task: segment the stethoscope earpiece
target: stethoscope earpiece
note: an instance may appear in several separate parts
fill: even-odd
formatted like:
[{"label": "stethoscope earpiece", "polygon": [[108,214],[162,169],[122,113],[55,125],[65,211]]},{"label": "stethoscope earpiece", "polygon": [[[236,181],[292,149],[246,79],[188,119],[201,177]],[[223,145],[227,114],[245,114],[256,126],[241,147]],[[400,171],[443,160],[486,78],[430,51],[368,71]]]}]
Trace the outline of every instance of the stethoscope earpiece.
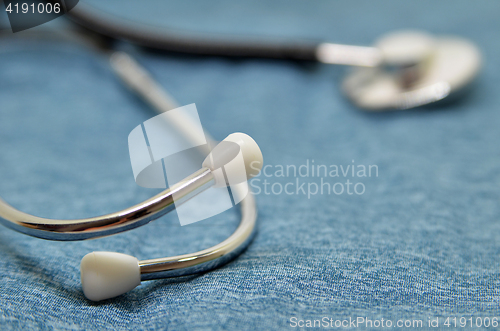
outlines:
[{"label": "stethoscope earpiece", "polygon": [[[222,243],[204,251],[182,256],[144,261],[140,261],[132,256],[114,252],[92,252],[83,257],[80,268],[83,292],[88,299],[94,301],[99,301],[115,297],[131,290],[141,284],[141,280],[146,280],[167,277],[169,272],[173,274],[176,270],[182,275],[209,270],[227,261],[229,256],[242,250],[251,238],[255,221],[255,211],[252,193],[240,185],[249,179],[259,174],[263,164],[263,156],[258,144],[249,136],[243,133],[232,133],[215,147],[203,162],[202,169],[182,182],[189,182],[189,186],[185,186],[182,190],[178,190],[176,204],[178,205],[209,187],[221,187],[230,186],[237,201],[241,201],[243,217],[240,226],[232,236]],[[173,191],[179,184],[171,186]],[[204,268],[201,263],[207,264]],[[192,266],[196,266],[189,271]]]}]

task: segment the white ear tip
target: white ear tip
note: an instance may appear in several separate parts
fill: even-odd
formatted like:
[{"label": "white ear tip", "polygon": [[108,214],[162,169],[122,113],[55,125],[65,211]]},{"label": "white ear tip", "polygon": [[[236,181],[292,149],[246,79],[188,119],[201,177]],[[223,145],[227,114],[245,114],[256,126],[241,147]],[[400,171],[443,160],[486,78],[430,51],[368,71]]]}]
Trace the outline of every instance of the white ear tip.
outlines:
[{"label": "white ear tip", "polygon": [[85,255],[81,262],[81,280],[84,294],[90,300],[95,301],[99,301],[115,297],[131,290],[141,283],[140,270],[137,258],[124,254],[112,252],[93,252]]},{"label": "white ear tip", "polygon": [[247,175],[248,180],[249,179],[257,175],[260,171],[263,165],[263,156],[259,146],[252,137],[248,135],[243,133],[237,132],[230,135],[223,140],[228,141],[236,143],[240,146],[245,163]]},{"label": "white ear tip", "polygon": [[[215,177],[216,187],[221,187],[244,182],[253,177],[258,175],[263,165],[263,158],[262,153],[257,143],[249,136],[243,133],[233,133],[227,137],[215,147],[203,162],[203,166],[211,169]],[[222,171],[222,167],[226,175],[225,177]]]}]

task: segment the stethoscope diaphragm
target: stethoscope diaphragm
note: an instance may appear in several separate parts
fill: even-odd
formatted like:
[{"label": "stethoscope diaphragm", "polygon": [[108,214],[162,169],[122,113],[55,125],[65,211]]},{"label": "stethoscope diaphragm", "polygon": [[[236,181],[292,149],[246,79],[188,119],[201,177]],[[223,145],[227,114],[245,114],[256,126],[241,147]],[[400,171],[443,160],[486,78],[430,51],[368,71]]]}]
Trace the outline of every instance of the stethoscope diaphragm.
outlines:
[{"label": "stethoscope diaphragm", "polygon": [[458,93],[466,86],[472,82],[479,72],[481,65],[481,57],[478,48],[471,42],[462,38],[445,36],[433,38],[426,34],[413,31],[408,31],[391,34],[377,42],[376,47],[381,50],[383,59],[381,64],[376,67],[357,67],[345,77],[342,87],[345,94],[355,105],[364,109],[375,111],[387,110],[406,109],[424,105],[441,100],[452,94]]}]

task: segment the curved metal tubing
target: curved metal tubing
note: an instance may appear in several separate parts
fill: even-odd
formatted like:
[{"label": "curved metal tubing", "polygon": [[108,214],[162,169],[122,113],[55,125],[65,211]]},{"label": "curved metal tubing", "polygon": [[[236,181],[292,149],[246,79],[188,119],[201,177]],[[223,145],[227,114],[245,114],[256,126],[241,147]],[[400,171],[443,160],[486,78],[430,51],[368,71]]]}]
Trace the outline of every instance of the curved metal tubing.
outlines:
[{"label": "curved metal tubing", "polygon": [[[83,240],[107,236],[142,226],[162,216],[175,209],[175,203],[178,205],[210,187],[214,184],[214,178],[209,168],[203,168],[190,176],[155,196],[141,203],[118,212],[92,218],[72,220],[56,220],[37,217],[20,211],[0,199],[0,223],[16,231],[32,236],[49,240],[68,241]],[[174,204],[174,195],[176,199]]]},{"label": "curved metal tubing", "polygon": [[[161,193],[137,205],[115,213],[93,218],[74,220],[55,220],[42,218],[21,212],[0,199],[0,223],[19,232],[43,239],[69,241],[91,239],[110,235],[126,231],[146,224],[164,215],[175,208],[173,196],[177,197],[175,203],[179,205],[210,187],[214,184],[214,178],[209,168],[202,169]],[[250,191],[247,196],[241,201],[241,221],[235,232],[224,241],[210,248],[194,253],[171,257],[139,261],[141,281],[163,278],[183,276],[207,271],[218,267],[228,262],[241,253],[248,245],[254,237],[257,213],[253,195]]]},{"label": "curved metal tubing", "polygon": [[218,267],[228,262],[240,254],[248,245],[252,240],[256,232],[255,226],[257,215],[254,195],[250,192],[240,203],[241,207],[241,220],[239,225],[235,232],[228,238],[224,241],[210,248],[194,253],[171,257],[139,261],[142,281],[163,278],[175,277],[188,275],[207,271]]}]

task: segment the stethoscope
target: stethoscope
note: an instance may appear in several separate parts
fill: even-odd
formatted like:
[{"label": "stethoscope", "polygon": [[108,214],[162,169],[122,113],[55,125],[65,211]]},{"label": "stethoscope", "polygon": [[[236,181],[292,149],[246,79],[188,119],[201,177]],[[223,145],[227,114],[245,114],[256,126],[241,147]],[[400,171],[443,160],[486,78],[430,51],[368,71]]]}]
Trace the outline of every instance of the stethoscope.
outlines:
[{"label": "stethoscope", "polygon": [[[131,27],[118,20],[110,19],[80,4],[69,13],[80,24],[102,35],[130,41],[139,45],[173,51],[212,55],[283,58],[356,66],[355,70],[346,77],[343,84],[344,93],[359,107],[371,110],[404,109],[424,105],[441,100],[452,94],[460,94],[473,80],[479,71],[481,62],[479,50],[469,41],[455,37],[445,37],[435,38],[425,33],[413,31],[405,31],[390,34],[380,39],[374,47],[366,47],[321,43],[300,43],[241,42],[183,37],[138,27]],[[227,186],[227,176],[220,176],[218,170],[223,166],[226,172],[233,172],[232,157],[236,145],[244,160],[247,179],[257,175],[263,163],[262,154],[258,145],[251,137],[242,133],[234,133],[218,144],[206,133],[209,145],[215,146],[197,171],[154,197],[116,213],[78,220],[57,220],[41,218],[19,211],[0,199],[0,223],[16,231],[42,239],[66,241],[83,240],[113,235],[142,226],[165,215],[181,203],[214,186]],[[239,255],[250,243],[255,233],[257,210],[253,195],[238,191],[238,185],[231,189],[244,197],[240,203],[241,219],[239,226],[231,236],[217,245],[198,252],[177,256],[139,261],[136,257],[114,252],[93,252],[86,255],[81,261],[81,276],[83,292],[88,299],[98,301],[112,298],[127,292],[139,285],[141,281],[188,275],[207,271],[219,267]],[[156,110],[161,113],[177,107],[172,98],[131,56],[123,52],[110,52],[110,65],[123,82]],[[193,139],[193,124],[190,119],[180,116],[171,116],[172,123],[187,140]]]}]

